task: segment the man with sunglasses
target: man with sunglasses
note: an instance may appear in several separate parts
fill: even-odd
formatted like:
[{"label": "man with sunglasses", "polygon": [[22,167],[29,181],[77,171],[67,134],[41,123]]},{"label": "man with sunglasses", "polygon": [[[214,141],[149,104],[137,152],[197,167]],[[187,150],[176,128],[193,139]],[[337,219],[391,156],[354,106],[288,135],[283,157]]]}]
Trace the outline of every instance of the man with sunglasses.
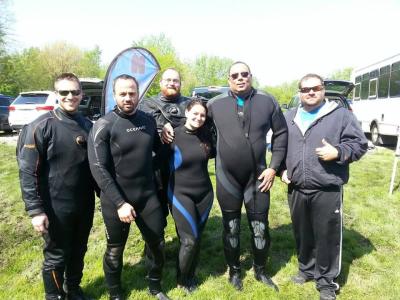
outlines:
[{"label": "man with sunglasses", "polygon": [[27,212],[31,216],[34,229],[44,237],[44,260],[42,272],[46,300],[65,299],[82,300],[87,299],[79,286],[81,281],[88,238],[92,224],[94,209],[94,192],[95,184],[90,172],[87,154],[87,135],[93,124],[77,111],[82,97],[81,85],[79,80],[73,73],[63,73],[55,79],[54,87],[58,98],[59,108],[44,114],[31,123],[23,127],[19,137],[17,148],[17,157],[22,195]]},{"label": "man with sunglasses", "polygon": [[[217,132],[216,176],[217,182],[216,193],[222,213],[224,230],[223,235],[224,253],[229,269],[229,281],[236,289],[241,290],[242,286],[240,260],[240,229],[241,209],[244,202],[251,233],[251,241],[254,257],[253,264],[255,279],[278,291],[277,287],[266,273],[265,268],[270,241],[268,225],[268,216],[270,196],[269,191],[272,186],[276,172],[285,156],[287,141],[287,129],[284,117],[277,102],[272,96],[259,91],[252,87],[252,75],[247,64],[240,62],[236,62],[230,66],[228,79],[230,90],[228,94],[220,95],[208,102],[209,116],[213,121]],[[266,161],[266,134],[271,128],[273,132],[272,156],[268,168]]]},{"label": "man with sunglasses", "polygon": [[289,110],[285,115],[289,133],[287,154],[284,171],[280,174],[282,181],[288,184],[288,199],[298,255],[299,269],[297,274],[291,278],[294,283],[303,284],[308,281],[315,280],[317,288],[320,292],[320,300],[327,300],[336,299],[336,292],[340,286],[334,281],[340,274],[342,244],[342,215],[343,185],[349,180],[349,164],[361,158],[367,150],[367,141],[353,114],[335,102],[330,102],[325,99],[325,89],[322,78],[316,74],[306,74],[299,82],[299,95],[301,103],[297,109]]}]

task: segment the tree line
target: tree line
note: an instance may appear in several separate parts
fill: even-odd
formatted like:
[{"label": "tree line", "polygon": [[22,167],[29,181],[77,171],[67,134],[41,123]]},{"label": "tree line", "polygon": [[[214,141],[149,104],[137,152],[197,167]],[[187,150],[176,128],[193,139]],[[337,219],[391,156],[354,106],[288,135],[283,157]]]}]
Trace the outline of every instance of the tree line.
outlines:
[{"label": "tree line", "polygon": [[[92,49],[82,49],[66,41],[58,41],[42,47],[30,47],[17,52],[10,52],[7,47],[9,33],[7,28],[9,12],[3,2],[0,3],[0,26],[0,93],[15,96],[23,91],[42,90],[52,90],[52,83],[55,76],[63,72],[73,72],[79,77],[89,77],[104,78],[108,66],[101,63],[101,50],[97,45]],[[227,74],[229,66],[235,61],[230,58],[202,54],[193,61],[183,61],[179,56],[171,41],[163,34],[147,36],[131,45],[143,47],[151,51],[158,61],[162,69],[174,67],[182,74],[182,91],[183,95],[189,95],[195,86],[227,85]],[[286,82],[276,86],[260,86],[256,77],[253,77],[253,85],[258,88],[271,94],[281,103],[288,103],[297,91],[297,81]],[[333,72],[329,77],[333,79],[350,79],[351,67]],[[147,93],[148,97],[155,95],[159,92],[159,85],[154,83]],[[154,80],[157,84],[160,75]]]}]

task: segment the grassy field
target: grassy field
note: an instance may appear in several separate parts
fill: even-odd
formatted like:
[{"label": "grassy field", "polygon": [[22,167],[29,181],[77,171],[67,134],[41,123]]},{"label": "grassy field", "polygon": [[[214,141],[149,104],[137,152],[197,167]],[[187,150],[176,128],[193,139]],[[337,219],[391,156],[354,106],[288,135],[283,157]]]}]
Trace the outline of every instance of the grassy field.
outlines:
[{"label": "grassy field", "polygon": [[[396,182],[394,195],[388,195],[390,177],[394,158],[393,151],[381,148],[369,152],[360,162],[352,165],[350,182],[345,188],[344,213],[344,238],[342,271],[338,281],[342,287],[338,299],[400,299],[400,202],[399,173]],[[290,282],[290,276],[297,272],[297,263],[286,197],[286,187],[277,180],[272,190],[272,199],[269,217],[272,242],[267,270],[280,289],[279,294],[261,285],[253,277],[249,238],[246,216],[242,213],[242,251],[241,256],[244,272],[244,291],[236,292],[227,282],[227,270],[224,262],[221,235],[221,214],[216,200],[204,233],[198,275],[201,284],[198,291],[189,296],[176,287],[175,258],[178,248],[178,244],[174,228],[173,220],[169,217],[166,233],[166,250],[167,262],[164,273],[163,285],[170,298],[178,299],[318,299],[319,295],[311,282],[299,287]],[[0,299],[43,299],[43,288],[41,280],[42,240],[33,230],[24,209],[20,193],[13,147],[0,144],[1,161],[0,170]],[[108,299],[102,268],[102,258],[105,247],[104,228],[99,211],[96,210],[94,225],[92,230],[85,260],[86,264],[82,286],[86,293],[96,299]],[[152,299],[147,295],[145,277],[146,271],[142,255],[143,243],[136,226],[132,226],[124,257],[123,281],[128,299]],[[215,181],[214,173],[211,180]]]}]

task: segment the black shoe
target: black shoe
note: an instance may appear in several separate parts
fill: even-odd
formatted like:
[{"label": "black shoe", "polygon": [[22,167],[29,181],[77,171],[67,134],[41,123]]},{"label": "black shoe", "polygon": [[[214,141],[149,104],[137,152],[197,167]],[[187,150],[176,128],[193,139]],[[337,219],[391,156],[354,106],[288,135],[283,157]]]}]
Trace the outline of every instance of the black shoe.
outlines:
[{"label": "black shoe", "polygon": [[123,295],[121,294],[113,294],[115,295],[110,295],[109,298],[111,300],[123,300],[125,299]]},{"label": "black shoe", "polygon": [[92,299],[86,296],[85,296],[81,288],[79,286],[77,289],[69,290],[68,291],[66,294],[66,300],[90,300]]},{"label": "black shoe", "polygon": [[232,273],[231,275],[230,273],[229,280],[230,284],[237,290],[240,291],[243,289],[243,285],[242,281],[240,277],[240,273]]},{"label": "black shoe", "polygon": [[194,277],[192,278],[188,278],[184,279],[182,278],[178,279],[177,283],[177,287],[183,289],[185,292],[189,294],[194,292],[198,287],[198,282],[196,278]]},{"label": "black shoe", "polygon": [[320,291],[320,300],[335,300],[336,298],[336,294],[334,289],[323,289],[321,290]]},{"label": "black shoe", "polygon": [[291,281],[296,284],[301,285],[305,284],[305,283],[313,280],[313,278],[306,277],[304,274],[299,272],[299,273],[291,277]]},{"label": "black shoe", "polygon": [[275,289],[275,291],[279,292],[279,290],[277,286],[272,280],[272,279],[263,273],[256,273],[255,276],[256,280],[261,282],[271,288]]}]

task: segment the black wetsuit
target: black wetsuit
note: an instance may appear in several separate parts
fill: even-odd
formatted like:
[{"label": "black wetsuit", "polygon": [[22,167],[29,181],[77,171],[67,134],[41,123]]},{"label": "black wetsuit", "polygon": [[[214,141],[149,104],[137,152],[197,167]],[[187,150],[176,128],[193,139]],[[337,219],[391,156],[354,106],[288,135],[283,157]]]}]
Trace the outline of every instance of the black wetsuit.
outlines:
[{"label": "black wetsuit", "polygon": [[175,136],[174,141],[171,145],[170,168],[171,171],[169,184],[168,195],[171,207],[172,215],[175,221],[176,228],[180,242],[178,277],[178,283],[188,286],[193,278],[198,259],[201,234],[205,226],[213,201],[213,192],[211,183],[208,172],[208,161],[214,154],[212,146],[210,134],[205,130],[200,129],[195,131],[190,131],[183,125],[175,129]]},{"label": "black wetsuit", "polygon": [[79,288],[84,264],[84,258],[87,248],[87,241],[92,224],[94,208],[94,188],[95,184],[90,172],[87,155],[87,135],[93,123],[78,113],[73,115],[67,113],[60,109],[56,109],[41,116],[31,123],[23,128],[19,138],[17,149],[17,156],[22,195],[28,214],[32,217],[41,213],[45,213],[49,221],[48,233],[42,234],[45,241],[44,250],[43,276],[46,299],[57,299],[63,295],[62,288],[65,274],[65,282],[69,291]]},{"label": "black wetsuit", "polygon": [[[140,109],[153,115],[156,121],[158,131],[160,135],[165,124],[170,123],[173,128],[183,125],[185,118],[185,112],[186,106],[190,99],[179,94],[176,98],[171,99],[167,99],[160,93],[155,97],[143,100],[141,103]],[[154,162],[154,166],[157,176],[159,184],[159,198],[162,204],[165,215],[168,215],[168,206],[167,208],[168,198],[167,193],[168,185],[169,163],[167,159],[160,160],[156,158]],[[165,158],[168,151],[168,145],[163,145],[159,153],[161,154],[157,157]]]},{"label": "black wetsuit", "polygon": [[284,117],[275,99],[269,95],[253,89],[242,97],[240,108],[238,97],[231,92],[226,95],[219,96],[213,99],[208,103],[209,115],[213,121],[217,131],[216,170],[217,188],[217,197],[222,211],[224,228],[223,237],[225,256],[231,272],[240,272],[240,242],[239,238],[240,230],[241,207],[244,201],[252,237],[252,245],[254,256],[254,267],[260,269],[264,269],[270,242],[268,226],[269,192],[261,193],[257,187],[260,183],[257,179],[261,172],[267,168],[266,161],[266,135],[269,130],[273,129],[272,156],[269,168],[278,169],[285,156],[287,141],[287,128]]},{"label": "black wetsuit", "polygon": [[160,291],[160,284],[162,268],[164,263],[164,234],[165,220],[157,197],[153,178],[152,159],[152,151],[159,147],[160,142],[153,117],[139,110],[132,115],[126,115],[116,108],[96,122],[90,135],[88,151],[91,170],[101,190],[100,198],[103,216],[106,228],[107,246],[103,263],[106,281],[111,294],[121,293],[121,277],[123,253],[131,224],[120,221],[117,211],[120,206],[127,202],[133,206],[136,212],[136,223],[150,252],[151,262],[148,277],[151,292]]}]

